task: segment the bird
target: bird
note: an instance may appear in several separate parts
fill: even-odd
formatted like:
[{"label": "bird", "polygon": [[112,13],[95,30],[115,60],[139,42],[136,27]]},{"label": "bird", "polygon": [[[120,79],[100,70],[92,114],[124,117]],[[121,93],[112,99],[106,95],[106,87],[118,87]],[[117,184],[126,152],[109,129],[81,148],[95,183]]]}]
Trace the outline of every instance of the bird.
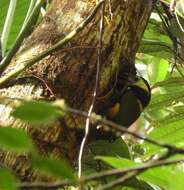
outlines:
[{"label": "bird", "polygon": [[147,81],[142,77],[136,77],[134,82],[128,86],[125,90],[119,91],[115,91],[112,96],[110,100],[111,104],[108,109],[106,109],[105,113],[105,117],[110,120],[116,123],[125,127],[129,127],[132,124],[138,119],[145,107],[149,104],[151,97],[151,89]]}]

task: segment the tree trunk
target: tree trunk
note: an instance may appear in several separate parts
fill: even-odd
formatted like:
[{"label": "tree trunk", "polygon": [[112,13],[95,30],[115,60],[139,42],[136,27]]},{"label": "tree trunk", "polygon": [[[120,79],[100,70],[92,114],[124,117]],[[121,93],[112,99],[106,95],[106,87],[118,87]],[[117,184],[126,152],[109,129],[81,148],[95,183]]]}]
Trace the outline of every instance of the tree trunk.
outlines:
[{"label": "tree trunk", "polygon": [[[100,11],[98,11],[93,20],[74,38],[65,46],[65,50],[62,49],[55,52],[38,62],[33,66],[22,73],[20,78],[15,80],[6,85],[6,87],[0,89],[1,95],[6,95],[10,97],[19,98],[31,97],[35,99],[44,99],[48,100],[52,98],[64,98],[69,106],[83,110],[88,110],[91,101],[95,80],[99,41],[100,32],[99,31]],[[100,67],[100,78],[97,96],[104,96],[109,90],[109,86],[114,82],[116,73],[120,71],[118,75],[124,74],[134,68],[134,60],[137,49],[148,20],[149,16],[154,4],[152,0],[113,0],[105,2],[105,12],[104,27],[102,43],[102,59]],[[5,74],[17,67],[25,60],[37,55],[60,40],[79,25],[87,16],[95,5],[94,0],[67,0],[63,1],[59,0],[53,0],[47,13],[42,21],[34,30],[31,35],[27,38],[22,46],[11,62],[10,66],[6,69]],[[58,157],[67,159],[72,166],[77,156],[79,147],[77,142],[75,128],[84,124],[83,120],[78,118],[73,118],[75,122],[70,118],[60,121],[54,122],[47,127],[39,128],[35,128],[14,120],[9,117],[11,109],[11,102],[7,106],[1,105],[1,113],[0,117],[1,125],[12,125],[16,127],[23,128],[31,134],[41,154],[48,155],[54,155]],[[15,171],[19,178],[25,181],[32,181],[40,179],[36,173],[31,170],[28,156],[17,155],[10,153],[1,152],[0,161]],[[111,9],[113,16],[111,21],[109,9]],[[98,106],[94,109],[98,112]]]}]

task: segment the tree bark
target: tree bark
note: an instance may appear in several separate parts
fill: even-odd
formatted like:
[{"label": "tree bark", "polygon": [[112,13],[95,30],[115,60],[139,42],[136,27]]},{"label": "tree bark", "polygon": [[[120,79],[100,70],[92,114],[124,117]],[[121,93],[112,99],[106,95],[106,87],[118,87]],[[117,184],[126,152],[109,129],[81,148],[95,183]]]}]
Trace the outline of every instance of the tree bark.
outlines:
[{"label": "tree bark", "polygon": [[[20,98],[31,97],[35,99],[44,99],[49,100],[52,98],[64,98],[67,104],[75,108],[87,111],[91,101],[95,80],[99,41],[100,32],[99,31],[100,11],[98,11],[93,20],[73,39],[65,46],[65,50],[62,49],[55,52],[38,62],[33,66],[22,73],[20,78],[16,79],[0,89],[0,94],[8,96],[12,98]],[[150,14],[154,4],[153,0],[112,0],[105,3],[105,17],[102,44],[102,59],[100,67],[100,78],[97,96],[104,96],[109,90],[109,86],[114,82],[116,74],[120,75],[130,71],[133,66],[134,69],[134,58]],[[63,1],[59,0],[53,0],[47,13],[43,19],[28,38],[24,42],[18,53],[16,54],[11,63],[4,73],[5,74],[19,66],[26,59],[30,59],[50,47],[65,36],[79,25],[87,16],[95,5],[94,0],[67,0]],[[46,155],[54,155],[60,158],[64,158],[72,165],[73,165],[79,150],[76,134],[74,129],[84,124],[83,119],[69,117],[64,120],[54,122],[45,127],[35,128],[18,121],[14,121],[9,115],[11,111],[11,102],[7,105],[1,105],[1,111],[0,120],[2,126],[10,125],[27,130],[32,136],[41,154]],[[10,153],[1,152],[0,157],[1,162],[15,171],[19,178],[25,181],[32,181],[41,179],[40,175],[30,169],[29,156],[17,155]],[[109,7],[114,15],[111,21]],[[94,108],[98,113],[98,106]]]}]

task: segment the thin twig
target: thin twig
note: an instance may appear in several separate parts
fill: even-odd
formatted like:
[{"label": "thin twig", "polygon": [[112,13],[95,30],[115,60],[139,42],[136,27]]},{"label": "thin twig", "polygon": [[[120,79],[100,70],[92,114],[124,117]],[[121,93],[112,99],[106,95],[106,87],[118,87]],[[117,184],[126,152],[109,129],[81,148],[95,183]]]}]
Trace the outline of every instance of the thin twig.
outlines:
[{"label": "thin twig", "polygon": [[20,188],[34,188],[47,189],[60,188],[65,186],[74,185],[75,183],[71,181],[67,180],[62,180],[64,181],[52,182],[36,182],[32,183],[30,182],[24,182],[17,184],[17,187]]},{"label": "thin twig", "polygon": [[102,7],[100,23],[100,38],[99,43],[98,56],[97,61],[96,72],[95,85],[92,100],[91,105],[89,109],[86,121],[85,128],[85,134],[82,140],[82,142],[80,148],[78,160],[78,178],[81,178],[82,172],[82,158],[84,150],[85,145],[87,141],[88,136],[90,131],[90,119],[94,106],[96,98],[97,91],[99,80],[99,76],[101,60],[101,56],[102,42],[103,33],[104,17],[104,7],[105,5],[103,3]]},{"label": "thin twig", "polygon": [[[33,57],[33,58],[26,61],[16,68],[0,78],[0,86],[4,85],[7,82],[11,79],[15,77],[21,73],[23,71],[29,67],[33,65],[37,62],[54,52],[58,50],[59,50],[76,36],[79,32],[83,30],[86,25],[90,23],[90,22],[94,17],[98,11],[101,6],[106,0],[101,0],[95,7],[86,19],[80,24],[79,24],[77,28],[72,31],[65,37],[57,43],[51,47],[45,50],[41,53],[38,55]],[[0,69],[2,69],[1,66]]]}]

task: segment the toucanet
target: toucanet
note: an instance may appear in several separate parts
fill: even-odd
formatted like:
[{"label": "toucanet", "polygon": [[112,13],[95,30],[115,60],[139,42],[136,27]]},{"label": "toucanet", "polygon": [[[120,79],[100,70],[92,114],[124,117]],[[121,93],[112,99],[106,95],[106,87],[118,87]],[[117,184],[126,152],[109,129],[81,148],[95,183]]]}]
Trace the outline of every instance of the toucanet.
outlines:
[{"label": "toucanet", "polygon": [[106,114],[107,119],[109,119],[123,126],[129,127],[132,124],[136,121],[142,112],[144,108],[148,105],[151,97],[151,91],[150,87],[148,83],[144,78],[140,77],[136,77],[135,82],[130,85],[124,90],[123,88],[122,92],[115,92],[112,99],[112,105],[107,110],[105,116]]}]

